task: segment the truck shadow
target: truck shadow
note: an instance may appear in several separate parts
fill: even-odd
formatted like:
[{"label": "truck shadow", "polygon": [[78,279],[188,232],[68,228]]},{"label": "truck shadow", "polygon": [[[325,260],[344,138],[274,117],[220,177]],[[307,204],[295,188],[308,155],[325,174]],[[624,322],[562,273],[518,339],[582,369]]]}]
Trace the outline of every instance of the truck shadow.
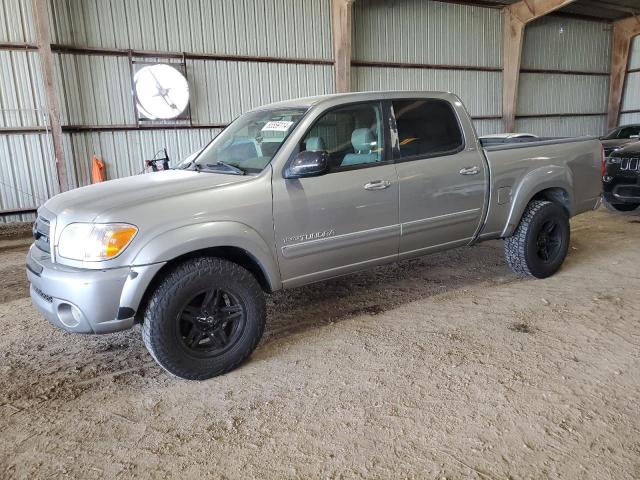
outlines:
[{"label": "truck shadow", "polygon": [[[263,345],[277,339],[364,314],[374,316],[410,302],[436,297],[444,300],[466,288],[481,285],[488,286],[518,281],[536,281],[529,279],[523,279],[512,272],[504,260],[502,241],[492,241],[469,247],[465,247],[377,268],[271,295],[267,298],[268,318]],[[582,227],[572,236],[571,245],[563,270],[568,271],[575,265],[589,261],[592,256],[607,256],[616,248],[609,242],[594,241],[589,232],[589,227]]]},{"label": "truck shadow", "polygon": [[470,248],[466,247],[388,265],[287,291],[277,292],[267,298],[268,313],[267,326],[263,343],[363,314],[376,315],[408,303],[434,296],[451,294],[466,287],[482,284],[490,285],[519,280],[504,263],[502,243],[496,241],[478,245]]}]

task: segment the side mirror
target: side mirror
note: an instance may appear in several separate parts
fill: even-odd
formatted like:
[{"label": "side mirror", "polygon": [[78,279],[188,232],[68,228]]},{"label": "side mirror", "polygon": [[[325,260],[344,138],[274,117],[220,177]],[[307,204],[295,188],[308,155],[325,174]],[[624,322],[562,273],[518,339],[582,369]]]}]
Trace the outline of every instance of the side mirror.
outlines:
[{"label": "side mirror", "polygon": [[294,159],[286,170],[285,173],[285,178],[291,179],[298,178],[318,176],[327,173],[328,167],[328,153],[325,151],[301,151]]}]

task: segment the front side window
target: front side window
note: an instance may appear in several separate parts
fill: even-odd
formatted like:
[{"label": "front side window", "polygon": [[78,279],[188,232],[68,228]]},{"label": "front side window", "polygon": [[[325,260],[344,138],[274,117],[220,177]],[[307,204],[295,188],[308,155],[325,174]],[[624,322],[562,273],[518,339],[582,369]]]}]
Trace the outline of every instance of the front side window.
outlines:
[{"label": "front side window", "polygon": [[318,151],[327,151],[329,158],[329,171],[334,171],[344,168],[362,166],[371,166],[384,161],[384,140],[382,114],[382,110],[379,103],[351,105],[332,110],[324,114],[309,131],[302,141],[301,150]]},{"label": "front side window", "polygon": [[640,131],[640,127],[625,127],[620,130],[619,138],[624,139],[628,139],[632,136],[638,135]]},{"label": "front side window", "polygon": [[464,139],[455,114],[448,102],[434,99],[414,99],[410,100],[396,100],[392,102],[399,138],[401,159],[445,155],[459,151],[464,145]]},{"label": "front side window", "polygon": [[284,109],[262,110],[247,113],[238,118],[221,133],[193,160],[189,162],[183,162],[182,168],[191,168],[201,171],[213,171],[223,173],[253,173],[262,171],[271,161],[282,144],[307,111],[301,108],[294,109]]}]

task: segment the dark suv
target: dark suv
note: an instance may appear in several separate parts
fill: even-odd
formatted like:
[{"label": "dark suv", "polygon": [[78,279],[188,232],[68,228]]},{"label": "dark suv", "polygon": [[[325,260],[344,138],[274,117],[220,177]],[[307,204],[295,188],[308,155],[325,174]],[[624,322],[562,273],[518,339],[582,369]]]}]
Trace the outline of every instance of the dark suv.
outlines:
[{"label": "dark suv", "polygon": [[604,149],[605,156],[609,157],[612,152],[617,149],[626,146],[627,144],[637,142],[640,137],[640,124],[634,124],[632,125],[626,125],[617,127],[611,131],[605,136],[600,138],[602,144]]},{"label": "dark suv", "polygon": [[609,206],[619,211],[630,211],[634,210],[640,206],[640,142],[635,142],[612,153],[606,160],[603,175],[603,181],[604,199]]}]

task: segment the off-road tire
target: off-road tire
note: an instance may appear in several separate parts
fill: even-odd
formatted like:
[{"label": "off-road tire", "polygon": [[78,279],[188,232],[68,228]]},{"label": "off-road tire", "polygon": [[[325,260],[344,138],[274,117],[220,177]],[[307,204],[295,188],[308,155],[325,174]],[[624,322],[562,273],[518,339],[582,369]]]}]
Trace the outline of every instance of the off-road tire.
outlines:
[{"label": "off-road tire", "polygon": [[[539,200],[534,200],[529,203],[519,224],[513,235],[505,239],[504,243],[506,260],[513,271],[522,276],[545,278],[554,274],[561,266],[567,254],[570,241],[570,234],[569,219],[567,213],[562,206],[552,202]],[[547,261],[542,260],[538,253],[538,241],[542,228],[549,222],[557,222],[559,244],[557,252]]]},{"label": "off-road tire", "polygon": [[[188,259],[169,271],[153,293],[144,314],[143,325],[143,340],[147,349],[159,365],[171,374],[184,379],[195,380],[203,380],[224,374],[236,368],[251,354],[260,340],[264,331],[266,314],[264,295],[258,282],[250,272],[235,263],[223,259],[208,257]],[[188,353],[181,345],[176,325],[184,304],[199,289],[219,286],[231,292],[241,302],[245,315],[243,328],[236,342],[228,350],[213,358],[202,358]]]},{"label": "off-road tire", "polygon": [[632,204],[628,203],[620,204],[614,204],[604,200],[605,207],[609,210],[615,212],[630,212],[636,210],[640,205],[640,204]]}]

